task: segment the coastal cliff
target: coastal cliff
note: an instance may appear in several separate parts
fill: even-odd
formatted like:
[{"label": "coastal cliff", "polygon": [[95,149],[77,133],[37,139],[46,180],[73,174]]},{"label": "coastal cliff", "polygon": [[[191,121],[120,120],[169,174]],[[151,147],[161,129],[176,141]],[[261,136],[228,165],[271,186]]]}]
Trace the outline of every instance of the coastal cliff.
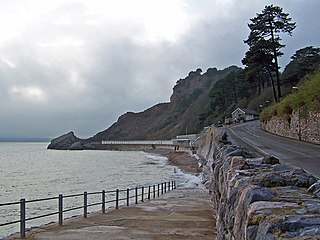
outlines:
[{"label": "coastal cliff", "polygon": [[168,103],[160,103],[142,112],[137,113],[129,112],[119,117],[118,121],[106,130],[99,133],[90,139],[90,141],[113,140],[149,140],[170,139],[178,135],[185,134],[186,130],[190,133],[196,133],[200,131],[202,127],[199,120],[199,116],[209,105],[209,94],[215,83],[237,68],[238,67],[229,67],[223,70],[218,70],[212,67],[202,74],[202,70],[191,71],[186,78],[178,80],[173,89],[173,92]]},{"label": "coastal cliff", "polygon": [[178,80],[173,89],[173,92],[170,98],[170,102],[157,104],[142,112],[136,113],[132,112],[128,112],[122,115],[112,126],[88,139],[80,139],[71,134],[66,134],[53,140],[50,145],[50,149],[94,149],[94,143],[100,142],[104,140],[149,140],[170,139],[181,134],[185,134],[186,130],[190,133],[198,133],[203,127],[199,119],[199,115],[204,113],[205,109],[209,107],[210,102],[209,97],[210,92],[216,82],[223,78],[231,72],[240,68],[232,66],[222,70],[218,70],[215,68],[210,68],[204,73],[199,69],[192,71],[183,79]]},{"label": "coastal cliff", "polygon": [[269,156],[258,158],[254,154],[239,146],[228,144],[222,138],[226,136],[223,129],[211,129],[204,134],[199,141],[198,153],[203,169],[202,175],[204,184],[211,191],[217,220],[217,239],[225,240],[240,239],[254,240],[263,239],[320,239],[320,180],[301,169],[296,169],[279,163],[278,159]]}]

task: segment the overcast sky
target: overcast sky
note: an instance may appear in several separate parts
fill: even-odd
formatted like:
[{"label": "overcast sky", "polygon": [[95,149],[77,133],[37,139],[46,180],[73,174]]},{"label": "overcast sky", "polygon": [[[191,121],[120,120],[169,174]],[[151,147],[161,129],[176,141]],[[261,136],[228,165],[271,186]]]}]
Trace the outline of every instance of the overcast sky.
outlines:
[{"label": "overcast sky", "polygon": [[287,45],[284,51],[286,55],[279,60],[282,66],[288,63],[292,54],[297,50],[308,45],[320,47],[320,0],[276,0],[272,1],[258,0],[99,0],[0,0],[0,137],[55,137],[72,130],[79,136],[85,138],[107,128],[122,114],[128,111],[141,111],[159,102],[167,102],[172,92],[172,88],[178,79],[187,76],[189,72],[200,67],[204,72],[211,67],[222,69],[231,65],[242,66],[241,60],[248,48],[242,41],[247,38],[249,31],[246,23],[268,4],[279,5],[298,23],[292,37],[283,36],[283,42]]}]

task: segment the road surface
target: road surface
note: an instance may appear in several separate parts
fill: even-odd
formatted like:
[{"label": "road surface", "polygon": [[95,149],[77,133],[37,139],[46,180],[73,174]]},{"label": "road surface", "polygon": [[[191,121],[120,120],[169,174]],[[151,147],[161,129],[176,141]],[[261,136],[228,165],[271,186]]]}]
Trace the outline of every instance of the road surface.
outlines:
[{"label": "road surface", "polygon": [[261,129],[260,121],[253,121],[242,124],[231,126],[228,130],[228,135],[230,136],[230,140],[236,144],[251,148],[251,150],[254,149],[263,154],[273,155],[280,159],[284,163],[286,163],[292,166],[298,167],[303,169],[317,177],[320,178],[320,145],[317,145],[286,138],[274,135],[266,132]]}]

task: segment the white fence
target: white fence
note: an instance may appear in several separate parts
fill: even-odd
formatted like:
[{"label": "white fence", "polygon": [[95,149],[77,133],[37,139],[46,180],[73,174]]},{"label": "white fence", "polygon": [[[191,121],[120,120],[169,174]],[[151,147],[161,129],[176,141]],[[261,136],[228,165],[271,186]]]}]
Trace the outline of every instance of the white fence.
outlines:
[{"label": "white fence", "polygon": [[156,140],[158,141],[150,140],[136,140],[132,141],[104,141],[100,142],[103,144],[114,145],[153,145],[173,145],[173,141],[171,140]]}]

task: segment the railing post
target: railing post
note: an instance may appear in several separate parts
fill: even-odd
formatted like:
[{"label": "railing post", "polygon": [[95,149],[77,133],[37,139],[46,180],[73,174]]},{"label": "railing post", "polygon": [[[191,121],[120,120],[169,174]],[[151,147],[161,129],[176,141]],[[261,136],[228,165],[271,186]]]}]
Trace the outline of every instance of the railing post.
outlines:
[{"label": "railing post", "polygon": [[84,218],[87,218],[87,192],[84,192]]},{"label": "railing post", "polygon": [[105,203],[106,205],[105,200],[105,190],[102,190],[102,212],[104,215],[105,212],[106,206]]},{"label": "railing post", "polygon": [[166,193],[167,189],[166,190],[166,185],[167,185],[165,181],[164,183],[164,193]]},{"label": "railing post", "polygon": [[153,186],[153,198],[155,198],[156,191],[155,186],[154,184]]},{"label": "railing post", "polygon": [[116,189],[116,209],[118,209],[119,205],[119,189]]},{"label": "railing post", "polygon": [[144,202],[144,186],[142,186],[142,191],[141,198],[141,202]]},{"label": "railing post", "polygon": [[131,189],[127,188],[127,205],[128,207],[130,203],[130,199],[129,194],[130,190]]},{"label": "railing post", "polygon": [[161,194],[163,194],[163,183],[161,183]]},{"label": "railing post", "polygon": [[148,191],[148,200],[150,200],[150,196],[151,192],[150,194],[151,188],[149,184]]},{"label": "railing post", "polygon": [[160,194],[160,184],[158,184],[158,189],[157,194],[158,198]]},{"label": "railing post", "polygon": [[59,225],[62,226],[63,224],[63,196],[61,193],[59,196]]},{"label": "railing post", "polygon": [[135,204],[138,204],[138,189],[136,186],[135,191]]},{"label": "railing post", "polygon": [[21,238],[25,238],[26,223],[25,218],[26,220],[26,204],[25,199],[21,199],[20,202],[20,236]]},{"label": "railing post", "polygon": [[170,180],[168,183],[168,191],[170,191]]}]

